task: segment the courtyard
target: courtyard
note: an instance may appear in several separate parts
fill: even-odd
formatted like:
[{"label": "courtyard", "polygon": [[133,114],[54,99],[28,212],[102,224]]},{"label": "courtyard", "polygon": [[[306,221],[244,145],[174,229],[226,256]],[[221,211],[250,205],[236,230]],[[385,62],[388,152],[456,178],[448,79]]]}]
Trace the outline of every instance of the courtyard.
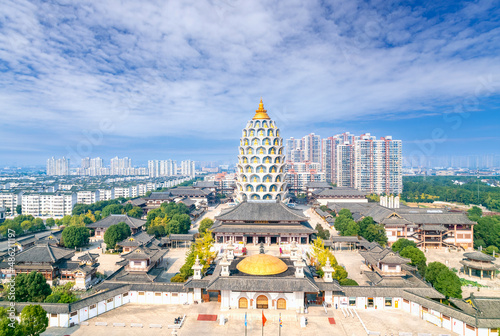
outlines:
[{"label": "courtyard", "polygon": [[[168,329],[168,325],[174,324],[174,319],[185,314],[186,318],[184,325],[177,331],[177,335],[215,335],[245,335],[245,311],[247,315],[247,335],[262,335],[261,310],[238,310],[220,311],[219,304],[214,302],[188,306],[184,305],[160,305],[128,304],[87,321],[89,325],[82,325],[70,328],[50,328],[42,334],[46,336],[81,335],[105,336],[132,335],[173,335],[173,329]],[[320,335],[328,335],[357,336],[367,334],[360,320],[354,313],[345,316],[340,309],[328,308],[326,313],[323,307],[311,307],[308,314],[302,315],[292,311],[264,310],[267,321],[263,334],[278,334],[280,312],[283,325],[280,333],[287,336]],[[357,313],[369,331],[379,332],[383,335],[397,335],[401,332],[411,333],[417,336],[419,332],[434,335],[457,335],[397,309],[389,309],[382,312],[361,310]],[[218,316],[218,321],[197,321],[198,314],[214,314]],[[305,316],[308,321],[307,326],[303,329],[300,324],[300,317]],[[219,320],[222,313],[227,321],[224,325],[220,325]],[[333,318],[336,324],[330,324],[329,318]],[[114,322],[121,326],[113,326]],[[135,323],[135,327],[130,326]]]}]

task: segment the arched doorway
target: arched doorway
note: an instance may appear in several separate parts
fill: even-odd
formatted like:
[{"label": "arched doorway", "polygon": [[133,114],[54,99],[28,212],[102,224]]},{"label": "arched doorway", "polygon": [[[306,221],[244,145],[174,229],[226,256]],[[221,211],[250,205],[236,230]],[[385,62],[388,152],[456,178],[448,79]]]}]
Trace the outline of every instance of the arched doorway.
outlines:
[{"label": "arched doorway", "polygon": [[245,298],[243,297],[239,299],[238,303],[238,307],[241,308],[248,308],[248,300]]},{"label": "arched doorway", "polygon": [[260,309],[268,309],[268,299],[265,295],[261,295],[257,297],[257,301],[256,303],[257,307],[255,308]]},{"label": "arched doorway", "polygon": [[281,298],[277,300],[277,309],[286,309],[286,300],[282,298]]}]

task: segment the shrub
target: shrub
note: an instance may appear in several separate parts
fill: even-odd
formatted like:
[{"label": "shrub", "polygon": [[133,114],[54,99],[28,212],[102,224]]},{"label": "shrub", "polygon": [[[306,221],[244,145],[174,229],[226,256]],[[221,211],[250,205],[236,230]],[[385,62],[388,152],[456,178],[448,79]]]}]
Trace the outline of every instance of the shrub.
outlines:
[{"label": "shrub", "polygon": [[341,279],[339,282],[340,285],[345,286],[359,286],[357,282],[356,281],[352,279],[347,279],[348,278],[344,279]]},{"label": "shrub", "polygon": [[186,281],[184,277],[180,274],[177,274],[171,278],[171,282],[184,282]]}]

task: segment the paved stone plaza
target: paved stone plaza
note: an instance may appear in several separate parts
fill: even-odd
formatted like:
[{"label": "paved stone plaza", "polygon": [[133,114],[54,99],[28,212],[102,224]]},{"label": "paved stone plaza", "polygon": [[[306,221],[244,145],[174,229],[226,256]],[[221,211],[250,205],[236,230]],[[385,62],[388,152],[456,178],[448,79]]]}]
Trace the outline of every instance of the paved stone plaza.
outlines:
[{"label": "paved stone plaza", "polygon": [[[244,318],[245,310],[232,310],[223,312],[219,311],[219,304],[214,302],[191,306],[175,305],[170,306],[162,305],[128,304],[92,319],[88,320],[88,326],[83,325],[71,328],[50,328],[42,335],[49,336],[57,336],[68,335],[81,336],[85,335],[100,336],[143,335],[147,336],[164,335],[172,335],[173,329],[168,329],[168,325],[173,323],[175,318],[186,314],[187,318],[181,329],[176,332],[178,336],[198,335],[245,335]],[[358,336],[367,335],[357,315],[345,317],[340,310],[329,308],[326,314],[322,307],[312,307],[307,315],[296,314],[292,311],[281,311],[283,326],[280,333],[284,336],[325,335]],[[359,310],[359,315],[369,330],[379,332],[383,335],[397,335],[401,332],[409,332],[416,336],[420,333],[428,333],[436,336],[440,334],[451,335],[455,334],[398,310],[370,311]],[[247,336],[261,335],[261,310],[247,310],[247,317],[248,321]],[[263,310],[268,321],[264,329],[264,335],[277,335],[279,326],[278,320],[280,311],[274,310]],[[215,322],[196,321],[199,313],[204,314],[214,314],[227,316],[227,323],[223,326],[219,325],[219,321]],[[301,328],[299,320],[301,316],[306,316],[308,320],[307,327]],[[328,322],[328,317],[334,317],[336,324],[332,325]],[[124,323],[126,327],[114,327],[112,323]],[[149,328],[150,324],[161,324],[162,328]],[[107,322],[107,326],[95,326],[96,322]],[[143,328],[135,327],[130,327],[132,323],[142,324]]]}]

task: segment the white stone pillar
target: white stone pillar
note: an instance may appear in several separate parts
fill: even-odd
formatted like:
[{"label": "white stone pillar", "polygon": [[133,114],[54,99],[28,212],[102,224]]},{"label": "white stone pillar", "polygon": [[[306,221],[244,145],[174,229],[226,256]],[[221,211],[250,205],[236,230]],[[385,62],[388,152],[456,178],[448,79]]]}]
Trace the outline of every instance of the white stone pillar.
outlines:
[{"label": "white stone pillar", "polygon": [[225,310],[230,309],[230,291],[228,290],[222,290],[221,293],[221,310]]},{"label": "white stone pillar", "polygon": [[198,301],[196,302],[201,303],[202,298],[201,293],[201,288],[194,288],[194,301]]}]

